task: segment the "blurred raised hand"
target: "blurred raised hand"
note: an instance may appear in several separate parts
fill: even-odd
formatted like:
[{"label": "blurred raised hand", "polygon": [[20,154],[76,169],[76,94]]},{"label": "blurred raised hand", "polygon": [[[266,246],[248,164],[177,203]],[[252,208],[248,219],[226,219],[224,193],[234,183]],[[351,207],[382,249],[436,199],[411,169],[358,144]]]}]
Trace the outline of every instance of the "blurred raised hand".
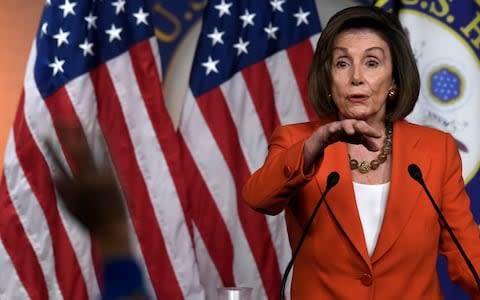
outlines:
[{"label": "blurred raised hand", "polygon": [[125,209],[122,199],[122,195],[119,188],[113,171],[108,163],[103,163],[101,167],[97,167],[82,129],[64,126],[58,130],[60,139],[73,175],[69,174],[50,144],[50,152],[61,175],[55,178],[55,184],[61,199],[70,213],[91,232],[98,242],[101,253],[105,256],[122,256],[131,254],[128,237],[128,227]]}]

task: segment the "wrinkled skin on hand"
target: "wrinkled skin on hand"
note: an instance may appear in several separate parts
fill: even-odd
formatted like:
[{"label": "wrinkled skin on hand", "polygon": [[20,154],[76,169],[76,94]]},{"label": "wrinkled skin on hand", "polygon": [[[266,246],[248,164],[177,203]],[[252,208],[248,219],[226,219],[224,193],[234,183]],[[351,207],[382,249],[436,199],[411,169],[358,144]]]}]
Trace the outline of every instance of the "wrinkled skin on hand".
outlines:
[{"label": "wrinkled skin on hand", "polygon": [[322,156],[325,148],[329,145],[339,141],[345,142],[351,144],[362,144],[370,151],[377,151],[381,148],[380,139],[382,136],[382,132],[377,130],[369,125],[363,120],[346,119],[344,120],[331,122],[320,127],[305,141],[304,152],[304,171],[307,172],[318,158]]}]

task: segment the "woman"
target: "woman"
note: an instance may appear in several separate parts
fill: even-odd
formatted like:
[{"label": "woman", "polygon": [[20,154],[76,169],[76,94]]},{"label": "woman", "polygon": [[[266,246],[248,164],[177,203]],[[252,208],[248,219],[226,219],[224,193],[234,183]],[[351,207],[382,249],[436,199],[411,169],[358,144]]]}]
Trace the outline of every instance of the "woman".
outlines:
[{"label": "woman", "polygon": [[433,129],[411,124],[403,120],[412,110],[419,94],[419,75],[411,48],[399,22],[394,16],[376,8],[354,7],[339,12],[329,21],[318,42],[309,77],[311,101],[321,121],[283,126],[276,129],[270,141],[268,155],[263,166],[252,175],[243,190],[244,198],[251,207],[266,214],[277,214],[285,209],[288,233],[292,249],[296,246],[314,207],[324,191],[327,176],[333,171],[340,173],[340,181],[329,193],[324,204],[319,210],[295,262],[291,293],[293,299],[442,299],[436,268],[437,254],[446,255],[450,277],[461,286],[475,299],[480,299],[480,292],[470,272],[420,185],[409,176],[407,167],[414,162],[423,171],[425,182],[476,269],[480,272],[480,234],[469,208],[469,200],[463,185],[460,157],[453,138],[449,134]]}]

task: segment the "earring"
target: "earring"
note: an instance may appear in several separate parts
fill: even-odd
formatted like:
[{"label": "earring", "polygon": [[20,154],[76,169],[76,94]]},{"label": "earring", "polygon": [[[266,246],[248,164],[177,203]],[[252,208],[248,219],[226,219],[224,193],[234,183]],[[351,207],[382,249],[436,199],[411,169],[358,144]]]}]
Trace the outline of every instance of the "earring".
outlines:
[{"label": "earring", "polygon": [[391,89],[388,93],[388,97],[391,101],[392,100],[395,98],[396,94],[396,89]]}]

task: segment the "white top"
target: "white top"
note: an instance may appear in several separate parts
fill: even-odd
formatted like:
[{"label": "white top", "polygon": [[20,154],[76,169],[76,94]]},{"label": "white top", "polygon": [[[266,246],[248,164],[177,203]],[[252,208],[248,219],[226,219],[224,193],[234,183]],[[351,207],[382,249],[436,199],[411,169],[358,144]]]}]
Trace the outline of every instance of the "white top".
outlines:
[{"label": "white top", "polygon": [[375,248],[382,224],[386,206],[390,183],[378,184],[370,185],[353,182],[355,196],[360,218],[362,225],[369,256],[372,256]]}]

